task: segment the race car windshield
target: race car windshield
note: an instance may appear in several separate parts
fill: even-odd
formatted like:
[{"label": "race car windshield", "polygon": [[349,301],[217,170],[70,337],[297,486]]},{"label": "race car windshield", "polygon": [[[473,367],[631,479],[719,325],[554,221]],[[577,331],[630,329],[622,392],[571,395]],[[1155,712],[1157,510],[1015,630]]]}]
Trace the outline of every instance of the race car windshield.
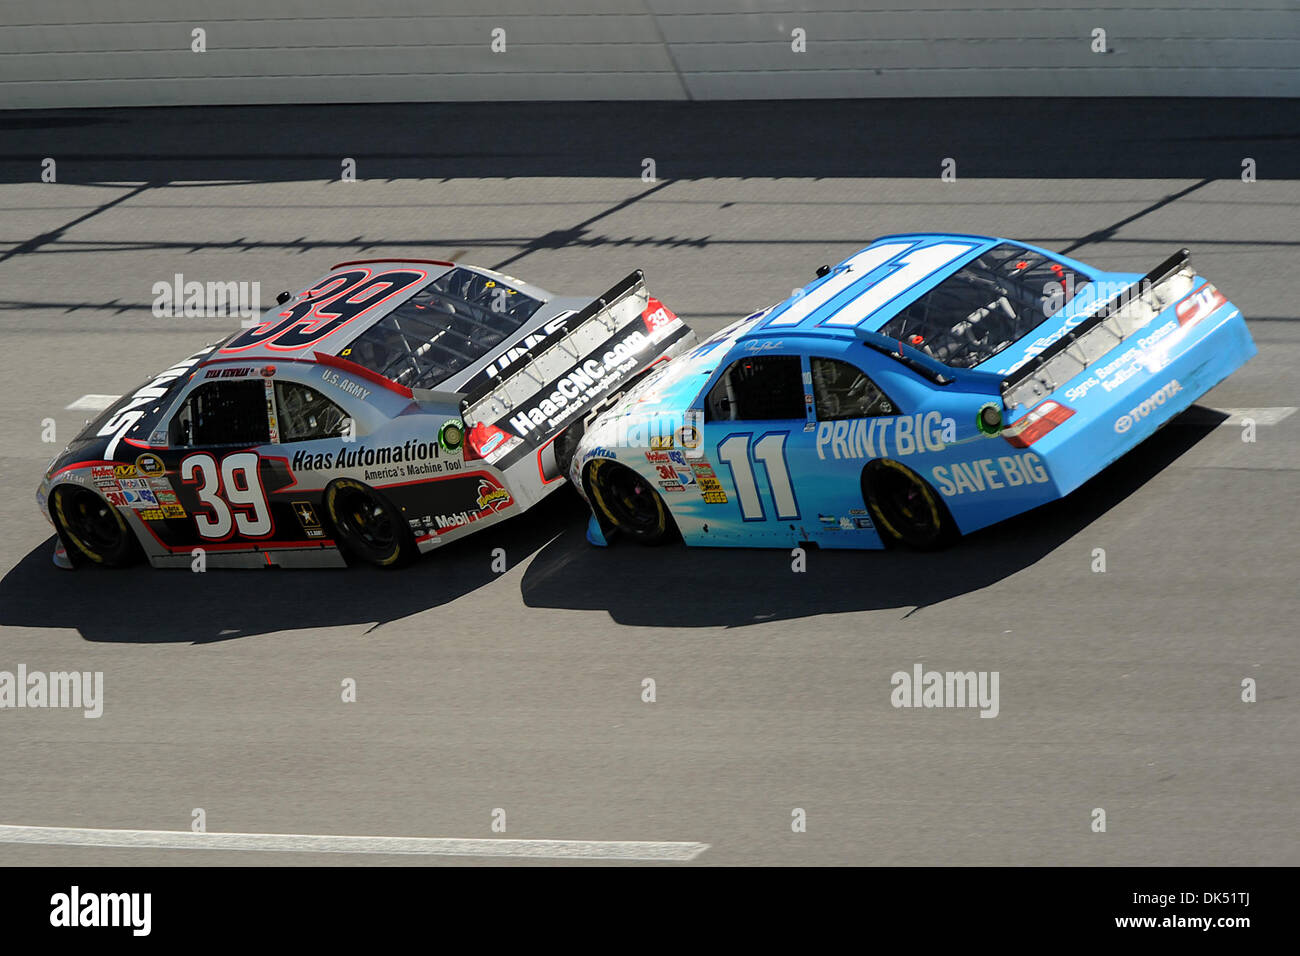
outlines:
[{"label": "race car windshield", "polygon": [[469,368],[520,328],[543,303],[489,276],[457,267],[429,283],[413,296],[355,339],[339,354],[400,384],[413,388],[435,388],[457,373]]},{"label": "race car windshield", "polygon": [[885,336],[907,343],[949,367],[972,368],[1001,352],[1061,310],[1090,280],[1047,256],[1004,242],[980,256],[910,304],[878,331]]}]

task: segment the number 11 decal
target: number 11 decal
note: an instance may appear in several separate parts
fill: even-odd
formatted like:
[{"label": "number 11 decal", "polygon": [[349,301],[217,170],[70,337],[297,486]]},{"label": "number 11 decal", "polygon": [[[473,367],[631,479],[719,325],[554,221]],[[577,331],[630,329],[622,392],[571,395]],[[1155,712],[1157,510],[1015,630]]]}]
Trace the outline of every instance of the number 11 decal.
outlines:
[{"label": "number 11 decal", "polygon": [[754,465],[761,464],[766,471],[777,518],[781,520],[793,520],[799,518],[799,512],[785,459],[785,448],[789,432],[772,432],[762,435],[751,447],[752,433],[731,434],[719,444],[717,452],[719,460],[730,469],[744,521],[758,521],[766,518],[763,502],[757,487]]}]

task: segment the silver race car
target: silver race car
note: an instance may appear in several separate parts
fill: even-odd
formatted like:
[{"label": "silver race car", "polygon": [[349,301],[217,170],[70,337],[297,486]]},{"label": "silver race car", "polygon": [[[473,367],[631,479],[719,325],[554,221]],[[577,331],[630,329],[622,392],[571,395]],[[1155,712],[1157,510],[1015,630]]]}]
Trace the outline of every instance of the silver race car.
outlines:
[{"label": "silver race car", "polygon": [[244,329],[158,374],[100,414],[51,462],[37,495],[38,506],[57,531],[56,565],[123,565],[144,556],[156,567],[189,567],[198,548],[209,566],[341,566],[350,559],[391,567],[527,509],[563,484],[582,427],[649,368],[691,347],[695,333],[647,291],[641,272],[633,272],[597,299],[564,297],[487,269],[431,260],[360,260],[341,263],[296,296],[284,292],[256,326]]}]

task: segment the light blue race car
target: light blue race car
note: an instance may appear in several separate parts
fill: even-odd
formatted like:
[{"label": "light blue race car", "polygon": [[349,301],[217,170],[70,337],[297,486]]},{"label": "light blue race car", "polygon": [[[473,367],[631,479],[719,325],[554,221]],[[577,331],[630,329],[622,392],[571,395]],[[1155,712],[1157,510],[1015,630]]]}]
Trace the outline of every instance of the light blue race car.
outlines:
[{"label": "light blue race car", "polygon": [[683,355],[656,368],[614,405],[588,420],[569,473],[593,510],[587,538],[603,546],[617,530],[650,545],[678,533],[691,546],[874,548],[897,545],[930,549],[1070,493],[1152,434],[1246,362],[1256,351],[1240,311],[1189,266],[1183,249],[1145,275],[1102,271],[1046,250],[1006,239],[952,234],[914,234],[882,237],[777,305],[735,323]]}]

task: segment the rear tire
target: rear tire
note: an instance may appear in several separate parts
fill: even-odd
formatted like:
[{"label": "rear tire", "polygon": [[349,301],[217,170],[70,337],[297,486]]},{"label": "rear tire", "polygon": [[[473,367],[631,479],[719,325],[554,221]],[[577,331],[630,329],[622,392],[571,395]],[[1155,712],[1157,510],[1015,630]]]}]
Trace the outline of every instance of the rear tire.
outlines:
[{"label": "rear tire", "polygon": [[957,537],[957,529],[945,504],[933,488],[914,472],[898,462],[887,459],[879,459],[868,463],[862,474],[862,494],[881,537],[887,545],[902,545],[916,550],[929,551],[943,549]]},{"label": "rear tire", "polygon": [[646,479],[631,469],[614,461],[599,458],[592,461],[586,472],[586,482],[593,505],[604,520],[643,545],[661,545],[675,534],[676,528],[668,509],[662,498]]},{"label": "rear tire", "polygon": [[141,555],[139,543],[119,511],[98,494],[85,487],[73,484],[63,484],[55,488],[51,496],[51,512],[59,532],[69,551],[78,560],[105,567],[123,567],[134,563]]},{"label": "rear tire", "polygon": [[326,487],[323,501],[326,514],[331,524],[336,542],[344,553],[378,567],[395,568],[409,563],[419,554],[414,539],[400,510],[374,489],[354,479],[337,479]]}]

